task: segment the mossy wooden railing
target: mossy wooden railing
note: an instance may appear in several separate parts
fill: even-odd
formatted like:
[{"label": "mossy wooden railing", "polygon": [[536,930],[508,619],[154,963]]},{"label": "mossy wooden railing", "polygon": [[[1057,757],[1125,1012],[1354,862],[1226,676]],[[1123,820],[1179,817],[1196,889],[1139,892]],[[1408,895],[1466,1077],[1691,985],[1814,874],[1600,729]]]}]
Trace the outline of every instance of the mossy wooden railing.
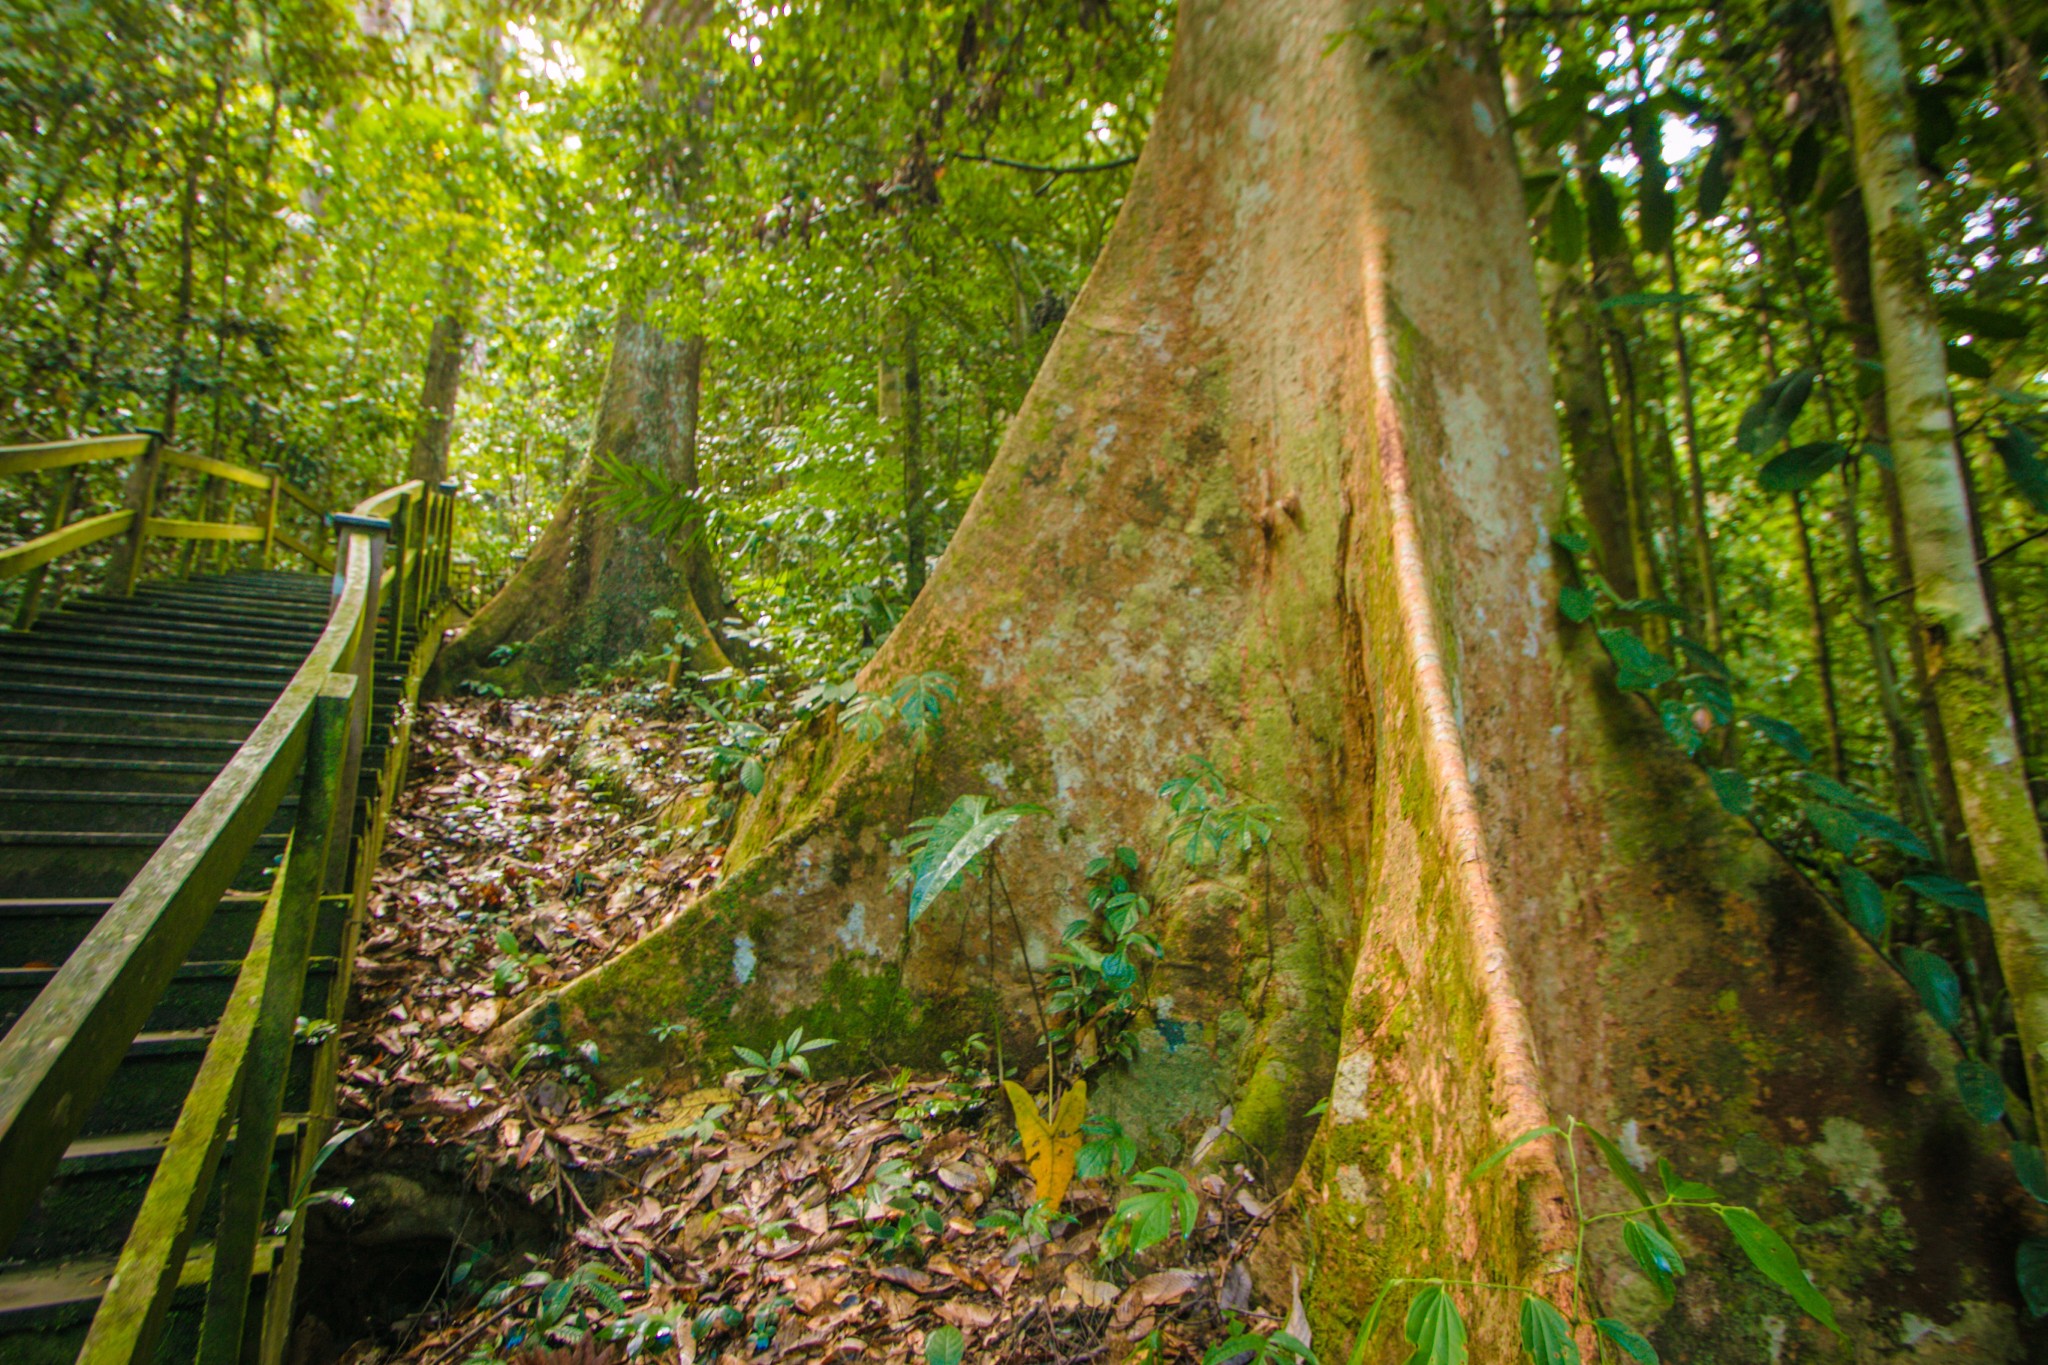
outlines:
[{"label": "mossy wooden railing", "polygon": [[[326,572],[334,565],[319,543],[325,510],[271,467],[261,471],[165,446],[153,433],[141,432],[0,449],[0,478],[42,474],[51,478],[41,534],[0,551],[0,581],[26,575],[14,623],[18,630],[32,625],[40,609],[48,568],[54,561],[104,541],[120,540],[109,586],[128,593],[135,588],[151,542],[184,541],[180,568],[189,573],[201,543],[213,542],[217,552],[239,542],[254,545],[264,568],[281,549]],[[72,519],[81,495],[81,476],[91,465],[130,461],[122,507]],[[197,517],[166,517],[165,481],[182,477],[194,483]],[[247,490],[260,504],[247,521],[236,519],[234,490]],[[302,539],[292,531],[293,513],[312,518],[309,538]]]},{"label": "mossy wooden railing", "polygon": [[[230,995],[77,1358],[98,1365],[152,1360],[174,1295],[194,1276],[190,1258],[215,1184],[220,1190],[198,1358],[207,1362],[282,1358],[300,1233],[266,1238],[274,1147],[261,1139],[229,1143],[230,1134],[267,1135],[277,1131],[315,919],[324,907],[347,909],[345,937],[331,997],[337,1018],[390,798],[405,757],[402,736],[385,745],[381,781],[361,780],[377,660],[399,661],[414,685],[433,652],[408,643],[437,640],[448,588],[455,501],[452,484],[430,489],[416,482],[392,488],[331,519],[338,536],[332,561],[297,541],[283,547],[332,570],[333,602],[324,632],[246,741],[0,1042],[0,1247],[12,1241],[256,842],[294,788],[299,798],[286,849]],[[0,552],[0,576],[20,572],[115,535],[132,535],[123,583],[131,592],[147,537],[283,543],[274,515],[281,497],[303,498],[275,475],[177,455],[141,435],[0,450],[0,474],[61,469],[91,460],[130,458],[141,505],[67,524],[60,510],[40,537]],[[257,525],[155,518],[151,502],[164,463],[267,491],[268,517]],[[291,1189],[301,1188],[332,1125],[333,1042],[314,1056],[313,1111],[294,1149]],[[261,1326],[249,1322],[252,1273],[268,1271]],[[359,787],[377,794],[359,809]]]}]

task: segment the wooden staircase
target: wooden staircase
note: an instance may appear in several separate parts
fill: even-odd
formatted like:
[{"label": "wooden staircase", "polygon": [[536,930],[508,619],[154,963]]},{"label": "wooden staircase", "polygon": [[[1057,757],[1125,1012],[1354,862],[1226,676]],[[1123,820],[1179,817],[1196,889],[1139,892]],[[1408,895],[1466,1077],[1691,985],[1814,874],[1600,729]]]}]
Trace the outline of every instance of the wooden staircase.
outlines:
[{"label": "wooden staircase", "polygon": [[299,1251],[292,1209],[333,1126],[334,1030],[346,1002],[349,966],[391,793],[402,776],[412,699],[440,635],[452,497],[411,484],[356,517],[333,574],[262,569],[138,580],[132,592],[78,597],[0,638],[0,1031],[0,1362],[281,1360]]}]

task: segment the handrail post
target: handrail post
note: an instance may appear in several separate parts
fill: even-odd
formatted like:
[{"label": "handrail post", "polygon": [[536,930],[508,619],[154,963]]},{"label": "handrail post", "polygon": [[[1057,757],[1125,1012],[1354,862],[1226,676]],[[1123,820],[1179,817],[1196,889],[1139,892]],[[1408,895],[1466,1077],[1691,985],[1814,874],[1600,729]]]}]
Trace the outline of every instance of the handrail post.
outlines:
[{"label": "handrail post", "polygon": [[267,570],[271,567],[276,531],[278,510],[283,487],[282,474],[275,463],[266,463],[262,467],[270,472],[270,480],[262,526],[264,533],[261,548],[260,567]]},{"label": "handrail post", "polygon": [[405,589],[407,554],[409,549],[411,497],[403,494],[398,497],[395,515],[390,520],[390,552],[393,568],[391,598],[388,615],[387,657],[396,661],[400,653],[404,624],[402,607]]},{"label": "handrail post", "polygon": [[[43,527],[45,534],[61,529],[67,520],[80,476],[80,467],[74,466],[63,471],[59,483],[48,505]],[[47,578],[49,566],[43,563],[30,570],[25,582],[14,625],[15,631],[24,631],[32,627],[37,617],[42,594]]]},{"label": "handrail post", "polygon": [[148,431],[150,439],[131,468],[127,481],[126,500],[136,515],[127,537],[124,556],[117,560],[110,577],[122,596],[132,596],[141,571],[143,555],[148,537],[148,523],[153,515],[161,467],[162,434]]},{"label": "handrail post", "polygon": [[[352,537],[360,536],[366,541],[368,588],[351,653],[338,664],[354,674],[357,684],[340,784],[342,811],[352,813],[364,746],[367,741],[370,711],[374,703],[374,679],[377,627],[377,585],[382,573],[386,542],[393,523],[384,519],[337,513],[328,518],[335,532],[333,592],[337,600],[344,589]],[[328,885],[336,885],[345,874],[349,840],[345,836],[330,845]]]},{"label": "handrail post", "polygon": [[359,679],[336,673],[326,680],[314,702],[301,779],[301,796],[281,878],[279,909],[257,1020],[244,1068],[237,1112],[235,1147],[223,1175],[220,1218],[197,1358],[199,1365],[231,1365],[241,1357],[250,1286],[246,1268],[253,1262],[272,1173],[275,1137],[292,1051],[295,1018],[300,1005],[321,896],[325,890],[331,840],[337,825],[342,774]]},{"label": "handrail post", "polygon": [[439,548],[437,580],[437,600],[444,603],[451,595],[452,575],[452,558],[460,485],[453,480],[442,482],[438,487],[444,498],[444,516],[442,540]]}]

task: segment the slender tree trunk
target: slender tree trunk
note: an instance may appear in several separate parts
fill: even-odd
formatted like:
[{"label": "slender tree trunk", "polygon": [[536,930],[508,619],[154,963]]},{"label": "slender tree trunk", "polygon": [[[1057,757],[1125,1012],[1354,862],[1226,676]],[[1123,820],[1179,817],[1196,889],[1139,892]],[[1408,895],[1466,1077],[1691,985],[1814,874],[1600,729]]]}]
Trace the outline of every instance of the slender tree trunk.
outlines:
[{"label": "slender tree trunk", "polygon": [[1840,716],[1832,651],[1828,629],[1828,613],[1818,575],[1803,492],[1793,492],[1792,502],[1797,532],[1803,585],[1814,629],[1816,670],[1824,717],[1831,775],[1839,782],[1846,777],[1846,752]]},{"label": "slender tree trunk", "polygon": [[[1707,520],[1706,498],[1688,345],[1681,302],[1675,300],[1671,307],[1675,367],[1686,446],[1689,514],[1706,638],[1709,648],[1718,651],[1721,647],[1722,626],[1712,533]],[[1683,296],[1682,278],[1674,245],[1666,250],[1667,277],[1673,296]]]},{"label": "slender tree trunk", "polygon": [[447,478],[449,449],[465,354],[467,349],[465,330],[456,316],[446,313],[437,316],[430,336],[417,418],[407,464],[407,478],[433,485]]},{"label": "slender tree trunk", "polygon": [[1889,431],[1908,528],[1918,618],[1927,638],[1932,674],[2006,985],[2011,997],[2038,1132],[2048,1132],[2048,874],[2048,855],[2030,793],[2001,660],[1981,577],[1947,389],[1945,352],[1927,272],[1910,109],[1898,36],[1883,0],[1831,0],[1838,52],[1851,101],[1858,173],[1870,227],[1872,291],[1884,361]]},{"label": "slender tree trunk", "polygon": [[[1974,876],[1938,710],[1927,673],[1924,641],[1909,623],[1905,632],[1914,679],[1914,704],[1927,747],[1924,756],[1915,738],[1893,665],[1886,614],[1882,605],[1870,600],[1870,574],[1861,564],[1860,541],[1857,545],[1859,607],[1870,631],[1872,655],[1879,667],[1880,700],[1892,742],[1902,804],[1921,810],[1925,830],[1953,875]],[[1870,289],[1868,230],[1860,199],[1851,194],[1829,209],[1826,222],[1832,272],[1855,358],[1874,365],[1881,361]],[[1886,515],[1891,562],[1897,583],[1910,594],[1912,578],[1896,481],[1889,468],[1879,467],[1879,498]],[[1879,386],[1864,389],[1864,427],[1870,441],[1888,443],[1884,395]],[[1847,507],[1853,516],[1856,496],[1852,487],[1847,490]]]}]

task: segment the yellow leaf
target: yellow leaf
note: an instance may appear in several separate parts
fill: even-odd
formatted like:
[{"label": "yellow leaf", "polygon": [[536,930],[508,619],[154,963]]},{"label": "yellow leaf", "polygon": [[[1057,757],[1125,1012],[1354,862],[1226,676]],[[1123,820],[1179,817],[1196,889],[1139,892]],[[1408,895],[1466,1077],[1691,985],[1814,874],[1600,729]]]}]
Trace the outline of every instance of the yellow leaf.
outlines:
[{"label": "yellow leaf", "polygon": [[1004,1081],[1004,1089],[1012,1104],[1026,1159],[1037,1186],[1037,1196],[1049,1213],[1056,1213],[1073,1178],[1081,1142],[1080,1130],[1087,1113],[1086,1082],[1077,1080],[1059,1101],[1049,1125],[1029,1092],[1013,1081]]}]

